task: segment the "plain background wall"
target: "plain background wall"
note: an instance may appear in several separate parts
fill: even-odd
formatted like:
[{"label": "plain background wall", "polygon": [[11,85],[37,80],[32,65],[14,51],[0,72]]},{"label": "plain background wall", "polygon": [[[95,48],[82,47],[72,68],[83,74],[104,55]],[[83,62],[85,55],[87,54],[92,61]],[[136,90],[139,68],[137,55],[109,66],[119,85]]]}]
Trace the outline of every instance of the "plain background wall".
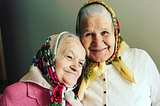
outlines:
[{"label": "plain background wall", "polygon": [[[65,30],[75,33],[76,17],[80,7],[88,0],[0,0],[0,21],[4,50],[6,65],[7,75],[9,84],[16,82],[24,75],[28,72],[33,57],[37,51],[42,45],[46,40],[48,36],[59,33]],[[159,9],[160,0],[104,0],[104,2],[111,6],[119,20],[121,31],[121,35],[126,42],[131,46],[129,47],[134,47],[144,49],[149,53],[153,60],[156,64],[160,71],[160,41],[159,43],[160,37],[160,7]]]}]

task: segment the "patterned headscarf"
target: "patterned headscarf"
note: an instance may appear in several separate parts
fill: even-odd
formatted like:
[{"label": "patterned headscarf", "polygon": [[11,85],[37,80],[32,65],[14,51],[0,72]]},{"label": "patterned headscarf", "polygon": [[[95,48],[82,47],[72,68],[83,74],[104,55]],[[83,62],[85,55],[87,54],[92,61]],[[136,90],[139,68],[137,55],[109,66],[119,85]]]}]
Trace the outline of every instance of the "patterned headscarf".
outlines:
[{"label": "patterned headscarf", "polygon": [[[31,69],[30,67],[30,72],[19,81],[30,82],[32,82],[37,84],[43,87],[48,89],[53,90],[53,91],[50,98],[50,106],[62,106],[62,99],[64,96],[64,92],[67,92],[66,94],[70,96],[70,94],[73,95],[74,99],[77,100],[77,98],[72,91],[76,86],[76,85],[72,88],[68,88],[63,84],[61,84],[58,80],[56,73],[55,66],[56,52],[59,46],[60,41],[65,38],[68,37],[76,37],[76,36],[68,32],[63,32],[60,34],[49,36],[47,40],[39,50],[33,59]],[[39,74],[40,72],[42,76],[36,76],[38,74],[36,74],[37,72],[35,71],[39,71]],[[34,76],[31,74],[35,74],[35,76]],[[69,92],[72,92],[68,94],[67,93]]]},{"label": "patterned headscarf", "polygon": [[[133,73],[126,65],[121,58],[122,53],[127,49],[130,47],[123,41],[123,40],[120,35],[120,28],[118,20],[114,12],[108,5],[101,1],[97,0],[91,0],[89,1],[83,5],[79,11],[76,24],[76,34],[80,36],[80,24],[82,16],[82,10],[88,6],[92,4],[99,4],[103,6],[107,9],[111,16],[113,25],[114,26],[115,40],[115,47],[113,55],[107,60],[106,59],[105,64],[110,64],[114,65],[117,70],[123,75],[123,77],[132,82],[135,82]],[[84,74],[84,83],[83,80],[78,94],[83,95],[85,89],[90,86],[91,83],[95,80],[97,76],[94,78],[92,77],[99,73],[99,75],[103,73],[105,69],[106,68],[101,68],[104,67],[105,67],[103,63],[96,63],[91,60],[88,59],[87,62],[86,68]],[[97,70],[95,72],[94,69],[96,69]],[[102,67],[99,69],[97,69],[97,68]]]}]

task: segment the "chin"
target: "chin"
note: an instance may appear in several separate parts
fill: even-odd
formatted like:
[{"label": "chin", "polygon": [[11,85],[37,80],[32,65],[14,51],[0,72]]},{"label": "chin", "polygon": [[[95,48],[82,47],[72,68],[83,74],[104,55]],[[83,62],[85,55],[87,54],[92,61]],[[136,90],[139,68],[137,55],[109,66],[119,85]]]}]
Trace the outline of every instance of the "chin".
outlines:
[{"label": "chin", "polygon": [[109,59],[111,57],[106,56],[108,57],[102,57],[104,58],[100,57],[94,57],[90,59],[96,62],[103,62]]},{"label": "chin", "polygon": [[96,57],[91,57],[91,61],[92,60],[96,62],[104,62],[106,60],[104,58]]},{"label": "chin", "polygon": [[[106,61],[109,56],[105,56],[104,54],[98,54],[96,57],[93,53],[89,58],[94,61],[97,62],[102,62]],[[102,55],[103,55],[103,56],[102,57]]]},{"label": "chin", "polygon": [[73,83],[69,82],[67,83],[68,82],[65,83],[66,87],[71,88],[77,83]]},{"label": "chin", "polygon": [[65,84],[67,88],[71,88],[76,84],[73,85]]}]

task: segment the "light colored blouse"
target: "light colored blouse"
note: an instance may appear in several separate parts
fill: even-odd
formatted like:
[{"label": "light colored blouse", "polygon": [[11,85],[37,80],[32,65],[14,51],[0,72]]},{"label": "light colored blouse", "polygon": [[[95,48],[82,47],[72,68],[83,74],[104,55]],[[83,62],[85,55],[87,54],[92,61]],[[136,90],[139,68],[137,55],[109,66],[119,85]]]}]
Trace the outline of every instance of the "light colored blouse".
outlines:
[{"label": "light colored blouse", "polygon": [[86,89],[82,103],[85,106],[160,106],[160,76],[157,68],[155,64],[148,54],[143,50],[138,49],[134,48],[130,48],[124,52],[122,56],[122,58],[128,67],[133,71],[136,83],[133,83],[125,79],[116,69],[112,64],[108,65],[106,65],[106,68],[103,74],[96,79],[91,85],[90,87]]}]

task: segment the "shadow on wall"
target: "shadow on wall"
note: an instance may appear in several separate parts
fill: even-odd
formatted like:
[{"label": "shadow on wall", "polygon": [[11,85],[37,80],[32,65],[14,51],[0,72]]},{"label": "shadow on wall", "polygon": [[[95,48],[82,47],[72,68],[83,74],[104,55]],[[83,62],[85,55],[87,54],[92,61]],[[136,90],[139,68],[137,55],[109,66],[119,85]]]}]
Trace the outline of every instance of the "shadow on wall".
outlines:
[{"label": "shadow on wall", "polygon": [[[10,84],[16,82],[24,75],[28,72],[31,62],[33,57],[37,51],[45,41],[48,36],[59,33],[65,30],[75,33],[75,23],[79,8],[83,5],[86,0],[81,0],[76,1],[70,0],[65,1],[55,0],[50,0],[46,1],[40,0],[0,0],[0,23],[2,31],[2,35],[4,50],[6,66],[7,73],[7,77]],[[127,1],[129,2],[123,1],[113,0],[111,1],[105,0],[103,1],[112,7],[119,19],[121,28],[121,34],[124,40],[132,47],[136,47],[144,49],[148,52],[155,62],[158,68],[160,69],[160,62],[159,57],[160,49],[156,49],[160,47],[159,37],[160,30],[157,28],[160,28],[160,21],[157,19],[160,17],[159,6],[160,1],[156,0],[154,2],[142,0],[137,2],[135,1]],[[154,5],[149,5],[152,3]]]},{"label": "shadow on wall", "polygon": [[[19,81],[20,78],[28,72],[33,57],[36,53],[37,51],[45,41],[48,36],[59,33],[65,30],[72,32],[74,32],[75,28],[75,22],[78,9],[78,7],[74,14],[73,12],[68,11],[69,15],[68,14],[63,12],[67,11],[65,3],[64,4],[57,1],[50,0],[48,1],[38,0],[40,1],[34,0],[36,1],[30,0],[18,0],[14,1],[8,0],[1,0],[0,5],[0,22],[2,31],[2,35],[6,65],[7,75],[9,84]],[[65,7],[62,10],[61,6]],[[71,10],[70,6],[68,9]],[[73,17],[73,13],[74,15],[76,17]],[[67,4],[70,5],[70,3]]]}]

